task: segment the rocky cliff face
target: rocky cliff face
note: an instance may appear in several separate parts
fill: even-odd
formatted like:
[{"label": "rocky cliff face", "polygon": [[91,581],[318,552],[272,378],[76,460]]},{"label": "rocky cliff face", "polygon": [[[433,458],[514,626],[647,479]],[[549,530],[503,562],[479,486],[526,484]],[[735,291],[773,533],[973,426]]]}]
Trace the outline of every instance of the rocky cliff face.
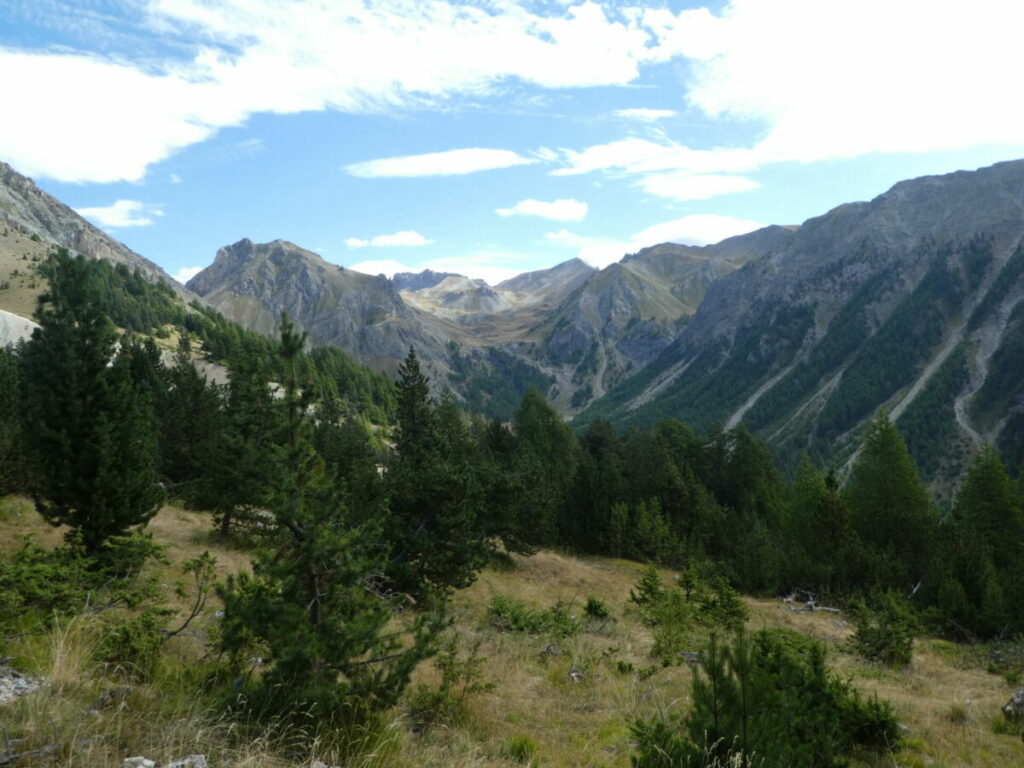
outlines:
[{"label": "rocky cliff face", "polygon": [[385,276],[370,276],[330,264],[314,253],[282,240],[260,245],[244,239],[218,250],[213,264],[190,280],[187,287],[199,294],[214,308],[245,327],[268,335],[276,333],[282,311],[287,312],[300,329],[307,331],[312,343],[339,346],[366,364],[393,373],[412,345],[419,356],[433,365],[432,373],[444,371],[446,335],[406,305],[392,283]]},{"label": "rocky cliff face", "polygon": [[697,247],[667,243],[647,248],[589,277],[534,332],[549,362],[561,368],[561,385],[555,399],[564,410],[573,411],[601,396],[613,386],[641,370],[664,349],[699,306],[711,284],[729,274],[751,259],[760,258],[793,236],[790,229],[771,226],[756,233],[729,239],[713,246]]},{"label": "rocky cliff face", "polygon": [[584,419],[607,417],[619,423],[647,423],[668,415],[702,426],[744,423],[791,460],[804,451],[839,460],[849,455],[865,421],[880,407],[890,409],[923,469],[939,478],[944,470],[938,457],[968,451],[981,440],[995,441],[1013,455],[1024,419],[1024,378],[1013,379],[1021,367],[1024,327],[1024,160],[980,170],[902,182],[871,202],[847,204],[809,221],[732,275],[711,283],[699,309],[654,362],[583,415]]},{"label": "rocky cliff face", "polygon": [[29,237],[34,236],[43,242],[68,248],[72,253],[80,253],[90,258],[105,260],[140,270],[145,277],[154,282],[163,281],[173,288],[184,301],[197,300],[196,295],[186,290],[154,263],[142,257],[91,224],[66,205],[37,187],[32,180],[17,173],[7,164],[0,161],[0,226],[18,231]]},{"label": "rocky cliff face", "polygon": [[432,270],[426,269],[417,273],[407,272],[394,274],[391,280],[393,285],[397,291],[417,291],[434,286],[449,277],[462,277],[454,273],[436,272]]},{"label": "rocky cliff face", "polygon": [[393,373],[411,345],[426,362],[439,387],[449,384],[469,402],[480,402],[478,388],[503,390],[502,403],[531,386],[538,386],[566,412],[572,412],[604,392],[609,385],[644,366],[671,341],[682,320],[692,314],[710,284],[791,233],[780,227],[740,243],[728,241],[719,247],[691,248],[669,244],[652,248],[599,272],[578,259],[518,276],[493,287],[479,280],[439,273],[372,277],[331,265],[310,252],[282,240],[259,246],[246,239],[220,250],[214,263],[187,284],[227,317],[259,332],[272,333],[281,312],[286,310],[317,343],[338,345],[365,363]]}]

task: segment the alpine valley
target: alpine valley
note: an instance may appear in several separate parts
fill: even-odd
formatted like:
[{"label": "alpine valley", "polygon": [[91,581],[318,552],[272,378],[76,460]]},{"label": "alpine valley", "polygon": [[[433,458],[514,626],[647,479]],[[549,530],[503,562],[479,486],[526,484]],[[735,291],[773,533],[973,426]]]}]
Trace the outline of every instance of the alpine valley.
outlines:
[{"label": "alpine valley", "polygon": [[438,390],[448,386],[467,409],[507,421],[524,393],[534,387],[580,427],[603,418],[619,429],[674,416],[700,430],[744,424],[789,467],[804,453],[839,467],[851,458],[863,429],[878,409],[888,409],[925,478],[941,489],[956,480],[970,454],[985,441],[994,444],[1011,467],[1024,460],[1024,171],[1023,159],[973,171],[904,181],[869,202],[848,203],[797,226],[772,226],[709,246],[653,245],[599,271],[577,259],[491,285],[458,275],[430,272],[371,276],[333,265],[311,251],[281,239],[261,245],[245,239],[218,249],[213,263],[181,288],[155,265],[118,243],[6,165],[0,164],[0,328],[7,341],[24,333],[36,294],[44,287],[24,266],[54,244],[139,271],[143,279],[172,287],[176,301],[211,308],[246,329],[271,336],[285,311],[313,344],[338,347],[366,366],[391,376],[413,346]]}]

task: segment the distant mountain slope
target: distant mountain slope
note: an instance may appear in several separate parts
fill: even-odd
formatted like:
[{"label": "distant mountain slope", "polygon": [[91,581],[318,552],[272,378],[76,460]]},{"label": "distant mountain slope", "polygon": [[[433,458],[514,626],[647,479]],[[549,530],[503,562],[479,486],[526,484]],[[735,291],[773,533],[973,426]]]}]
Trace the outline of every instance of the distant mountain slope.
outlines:
[{"label": "distant mountain slope", "polygon": [[453,339],[462,344],[474,347],[501,345],[522,340],[535,325],[544,321],[556,307],[599,271],[578,259],[572,259],[550,268],[523,273],[492,287],[482,280],[473,280],[460,276],[449,276],[442,281],[421,290],[401,292],[404,300],[427,314],[457,324],[447,327]]},{"label": "distant mountain slope", "polygon": [[[241,347],[272,349],[273,343],[243,329],[206,307],[198,295],[177,283],[160,268],[82,219],[78,214],[0,162],[0,346],[26,337],[36,325],[28,320],[47,285],[38,270],[55,244],[91,258],[90,270],[97,283],[100,298],[116,325],[136,333],[156,335],[158,344],[169,355],[173,346],[165,337],[167,326],[174,326],[198,339],[207,360],[196,360],[196,366],[222,380],[225,370],[212,362],[226,363]],[[324,380],[335,383],[351,406],[382,422],[393,404],[391,382],[355,363],[336,349],[315,351],[311,356],[313,366]],[[266,336],[277,337],[276,322],[260,327]]]},{"label": "distant mountain slope", "polygon": [[412,345],[424,360],[443,367],[447,336],[406,305],[392,283],[385,276],[370,276],[328,263],[316,254],[280,239],[263,245],[243,239],[218,251],[213,264],[191,279],[186,286],[200,295],[214,308],[244,327],[266,334],[272,333],[277,326],[281,312],[287,311],[300,328],[308,332],[312,343],[338,346],[361,361],[378,369],[393,373]]},{"label": "distant mountain slope", "polygon": [[196,300],[197,296],[183,288],[156,264],[144,258],[91,224],[65,204],[38,188],[32,180],[16,172],[7,164],[0,161],[0,227],[24,234],[27,244],[37,238],[39,244],[64,246],[74,253],[80,253],[90,258],[103,259],[115,264],[124,264],[133,270],[137,269],[151,282],[165,281],[185,302]]},{"label": "distant mountain slope", "polygon": [[561,370],[559,392],[552,393],[557,404],[565,411],[574,411],[641,369],[665,348],[702,301],[709,286],[751,259],[760,258],[792,236],[790,228],[770,227],[754,233],[729,239],[715,245],[699,247],[667,243],[647,248],[605,268],[580,285],[529,337],[541,345],[543,358]]},{"label": "distant mountain slope", "polygon": [[434,286],[449,277],[464,277],[454,273],[438,272],[428,269],[417,273],[409,272],[397,273],[392,276],[391,281],[397,291],[417,291]]},{"label": "distant mountain slope", "polygon": [[440,387],[448,384],[471,406],[502,417],[510,415],[508,406],[530,386],[538,387],[566,412],[573,412],[620,378],[646,364],[672,339],[680,321],[694,312],[709,284],[793,233],[777,226],[743,241],[699,248],[668,244],[650,249],[599,272],[578,259],[514,277],[495,286],[461,276],[432,273],[400,275],[390,282],[383,275],[373,277],[329,264],[313,253],[285,241],[257,245],[246,239],[219,250],[214,263],[187,284],[214,307],[243,326],[267,333],[286,310],[317,343],[336,345],[377,369],[393,372],[413,345]]},{"label": "distant mountain slope", "polygon": [[711,285],[697,312],[654,362],[582,413],[580,424],[601,416],[621,425],[648,423],[669,415],[702,427],[744,423],[792,461],[802,451],[833,459],[848,455],[863,423],[880,407],[891,408],[921,467],[932,476],[944,475],[941,457],[968,451],[980,438],[999,442],[1010,459],[1020,461],[1024,404],[1024,280],[1024,161],[1014,161],[979,170],[902,182],[870,202],[847,204],[809,221],[758,259]]}]

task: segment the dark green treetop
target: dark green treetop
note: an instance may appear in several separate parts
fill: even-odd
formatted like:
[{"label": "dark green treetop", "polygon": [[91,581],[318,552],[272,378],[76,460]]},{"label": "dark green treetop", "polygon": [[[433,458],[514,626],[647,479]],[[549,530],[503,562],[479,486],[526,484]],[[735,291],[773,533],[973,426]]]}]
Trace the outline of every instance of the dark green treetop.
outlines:
[{"label": "dark green treetop", "polygon": [[40,326],[24,349],[22,375],[25,418],[25,447],[30,473],[32,494],[43,517],[54,525],[68,525],[89,552],[97,552],[106,541],[150,520],[164,497],[156,470],[156,439],[151,393],[137,375],[139,358],[147,354],[144,348],[124,338],[118,351],[118,336],[97,298],[98,294],[84,256],[73,257],[60,249],[41,268],[40,273],[49,280],[50,290],[41,296],[35,316]]}]

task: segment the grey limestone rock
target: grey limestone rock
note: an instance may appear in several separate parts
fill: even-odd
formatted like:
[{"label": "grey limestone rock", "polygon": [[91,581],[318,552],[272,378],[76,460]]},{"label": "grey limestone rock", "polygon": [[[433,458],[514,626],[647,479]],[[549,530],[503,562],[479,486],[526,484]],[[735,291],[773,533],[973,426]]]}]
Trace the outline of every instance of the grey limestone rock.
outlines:
[{"label": "grey limestone rock", "polygon": [[193,754],[168,763],[164,768],[208,768],[208,764],[204,754]]},{"label": "grey limestone rock", "polygon": [[8,667],[0,666],[0,704],[2,704],[32,692],[41,687],[45,681],[41,679],[28,677]]},{"label": "grey limestone rock", "polygon": [[1024,722],[1024,688],[1016,691],[1012,697],[1002,708],[1003,713],[1007,720],[1014,722]]}]

